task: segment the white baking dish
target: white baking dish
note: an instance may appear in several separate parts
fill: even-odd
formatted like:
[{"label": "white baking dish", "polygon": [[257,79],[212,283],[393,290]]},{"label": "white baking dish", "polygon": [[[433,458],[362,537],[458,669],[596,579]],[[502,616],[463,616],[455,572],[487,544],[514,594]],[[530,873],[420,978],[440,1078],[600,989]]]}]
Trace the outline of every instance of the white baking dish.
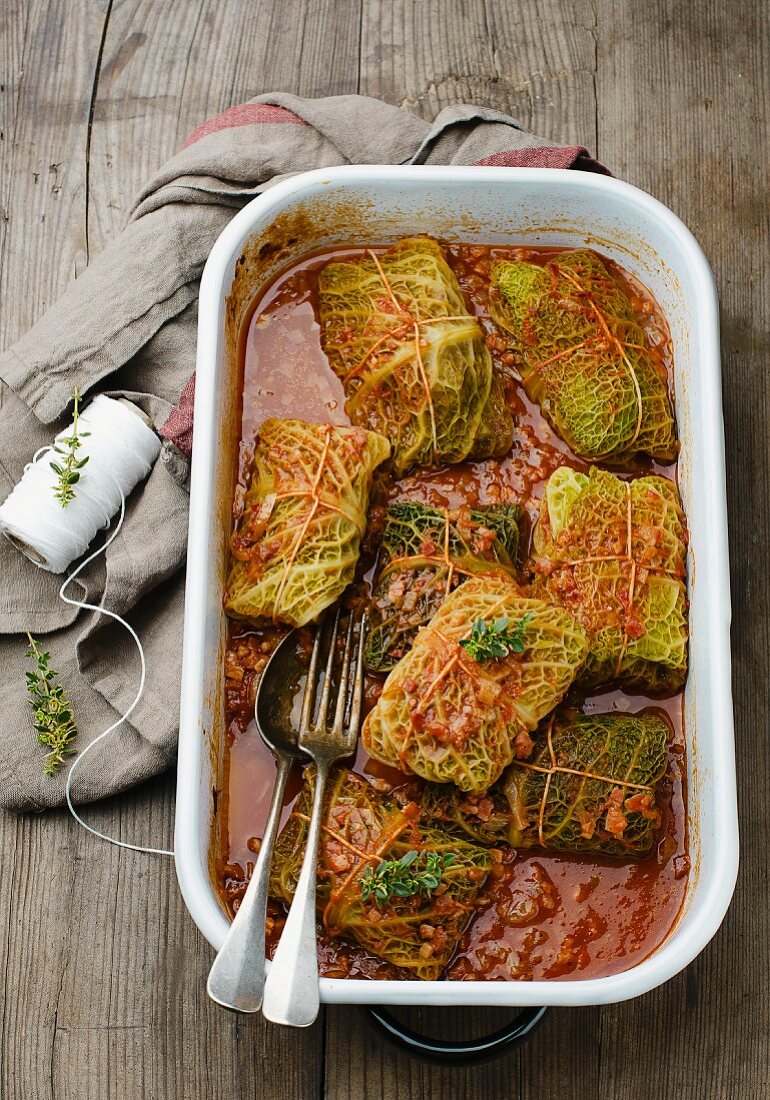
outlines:
[{"label": "white baking dish", "polygon": [[678,424],[682,445],[679,479],[690,526],[690,671],[685,700],[691,873],[682,913],[673,931],[648,959],[622,974],[590,980],[518,982],[401,982],[321,980],[321,1000],[336,1002],[522,1006],[599,1004],[623,1000],[646,992],[679,972],[705,947],[722,921],[735,886],[738,847],[729,643],[730,607],[717,301],[712,275],[698,244],[682,223],[655,199],[624,183],[594,174],[546,169],[360,166],[312,171],[284,181],[249,203],[221,234],[207,262],[201,284],[176,821],[176,864],[181,889],[193,919],[214,948],[220,947],[228,925],[209,876],[210,831],[222,719],[223,583],[230,523],[240,384],[234,330],[250,297],[293,257],[338,243],[384,243],[419,231],[466,242],[577,246],[588,243],[619,262],[651,290],[668,319],[673,337]]}]

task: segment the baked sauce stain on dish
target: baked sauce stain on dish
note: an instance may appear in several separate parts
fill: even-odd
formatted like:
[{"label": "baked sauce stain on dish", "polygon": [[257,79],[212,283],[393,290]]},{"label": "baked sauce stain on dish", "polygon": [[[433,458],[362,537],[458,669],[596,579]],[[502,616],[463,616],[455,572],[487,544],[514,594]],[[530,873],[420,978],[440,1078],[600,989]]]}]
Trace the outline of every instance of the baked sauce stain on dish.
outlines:
[{"label": "baked sauce stain on dish", "polygon": [[[660,804],[664,813],[655,849],[646,859],[626,861],[599,856],[504,848],[482,891],[478,905],[444,974],[448,980],[568,980],[610,976],[638,964],[661,944],[675,924],[684,899],[689,868],[686,820],[686,765],[682,691],[656,699],[611,686],[592,693],[571,691],[565,702],[582,712],[635,714],[652,706],[666,711],[673,733]],[[315,308],[318,269],[333,260],[360,258],[364,249],[342,248],[307,257],[280,275],[256,302],[242,336],[243,406],[235,517],[241,510],[259,426],[267,417],[295,417],[316,423],[347,424],[343,389],[322,351]],[[260,672],[286,628],[270,626],[260,629],[231,621],[226,656],[226,726],[213,837],[215,886],[229,913],[236,911],[252,870],[273,787],[275,764],[253,725],[253,700]],[[525,505],[530,533],[548,476],[561,465],[588,468],[557,435],[508,370],[505,395],[518,427],[512,450],[501,460],[469,462],[410,475],[391,485],[380,483],[373,492],[370,513],[394,501],[412,500],[443,508],[515,500]],[[478,316],[497,364],[505,369],[505,347],[489,318],[485,302],[492,259],[512,259],[544,264],[559,250],[452,244],[443,245],[470,310]],[[653,361],[673,397],[672,347],[666,322],[649,291],[610,260],[604,262],[624,288],[647,337]],[[412,977],[357,945],[319,933],[319,962],[322,975],[355,979],[379,979]],[[360,745],[351,769],[383,786],[396,787],[407,782],[401,773],[369,758]],[[665,465],[641,456],[613,471],[623,477],[657,474],[676,480],[676,463]],[[272,953],[285,920],[285,908],[271,901],[268,923],[268,951]],[[374,568],[373,549],[364,547],[356,587],[365,594]],[[299,769],[288,786],[282,824],[287,819],[302,784]],[[383,678],[369,675],[366,688],[368,706],[376,701]]]}]

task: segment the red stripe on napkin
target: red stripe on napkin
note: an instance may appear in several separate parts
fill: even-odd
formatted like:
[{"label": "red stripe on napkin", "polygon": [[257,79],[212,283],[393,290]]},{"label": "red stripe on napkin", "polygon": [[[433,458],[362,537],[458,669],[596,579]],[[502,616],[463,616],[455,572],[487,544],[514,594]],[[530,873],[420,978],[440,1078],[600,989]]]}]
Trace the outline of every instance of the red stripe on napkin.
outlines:
[{"label": "red stripe on napkin", "polygon": [[192,132],[184,144],[185,149],[202,138],[224,129],[256,124],[287,123],[292,124],[307,125],[303,119],[287,109],[275,105],[246,103],[232,107],[203,123]]},{"label": "red stripe on napkin", "polygon": [[584,170],[607,175],[611,175],[608,169],[592,157],[583,146],[560,146],[558,147],[537,147],[503,151],[491,155],[475,162],[476,166],[535,167]]},{"label": "red stripe on napkin", "polygon": [[182,451],[188,455],[192,453],[193,435],[193,420],[195,389],[195,372],[186,383],[180,395],[178,406],[173,409],[160,430],[160,435],[172,442]]}]

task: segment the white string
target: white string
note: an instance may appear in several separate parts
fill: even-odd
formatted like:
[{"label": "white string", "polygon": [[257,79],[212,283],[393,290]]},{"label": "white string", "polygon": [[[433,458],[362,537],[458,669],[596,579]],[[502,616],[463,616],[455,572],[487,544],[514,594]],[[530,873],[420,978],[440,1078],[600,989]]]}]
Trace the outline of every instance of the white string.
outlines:
[{"label": "white string", "polygon": [[[0,507],[0,529],[15,545],[41,568],[54,573],[64,573],[70,564],[84,553],[99,530],[118,512],[121,496],[127,497],[138,482],[149,474],[160,450],[160,442],[156,434],[141,418],[139,414],[117,400],[99,394],[79,417],[78,430],[80,445],[75,453],[77,460],[88,459],[72,499],[64,509],[56,496],[58,476],[51,466],[51,461],[64,461],[50,446],[39,449],[25,468],[23,477]],[[55,444],[72,435],[74,425],[57,434]]]},{"label": "white string", "polygon": [[79,753],[69,768],[66,784],[66,800],[69,811],[78,824],[92,834],[118,847],[144,853],[174,857],[174,851],[137,845],[122,841],[98,830],[86,823],[73,806],[71,794],[72,781],[77,767],[91,750],[126,721],[139,703],[143,694],[146,677],[146,661],[143,646],[134,628],[118,614],[104,607],[91,604],[66,595],[65,590],[86,566],[107,550],[122,528],[125,515],[125,498],[118,484],[120,495],[120,514],[116,527],[104,544],[77,566],[60,587],[59,596],[65,603],[81,609],[93,611],[100,615],[105,615],[123,626],[135,642],[139,656],[141,670],[138,688],[133,701],[123,714]]}]

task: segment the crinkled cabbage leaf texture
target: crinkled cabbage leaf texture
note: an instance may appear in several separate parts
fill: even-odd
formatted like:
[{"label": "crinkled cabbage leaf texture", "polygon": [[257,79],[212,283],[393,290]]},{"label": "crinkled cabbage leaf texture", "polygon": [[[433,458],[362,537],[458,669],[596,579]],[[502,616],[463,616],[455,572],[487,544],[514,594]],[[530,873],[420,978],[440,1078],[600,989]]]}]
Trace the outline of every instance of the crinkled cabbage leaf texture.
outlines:
[{"label": "crinkled cabbage leaf texture", "polygon": [[310,622],[339,597],[353,578],[364,530],[373,470],[389,456],[390,446],[382,436],[358,427],[340,427],[273,418],[262,424],[255,452],[253,472],[241,524],[231,539],[232,562],[226,589],[225,608],[230,616],[251,621],[264,618],[298,627]]},{"label": "crinkled cabbage leaf texture", "polygon": [[563,723],[550,722],[545,737],[539,738],[535,754],[529,761],[512,763],[503,784],[511,808],[512,826],[510,841],[515,848],[537,846],[552,850],[593,851],[615,856],[648,854],[653,844],[657,827],[661,824],[661,812],[656,801],[657,788],[667,769],[670,726],[660,714],[633,715],[584,715]]},{"label": "crinkled cabbage leaf texture", "polygon": [[319,273],[319,314],[322,344],[333,370],[342,381],[347,395],[346,410],[352,422],[379,432],[392,442],[394,471],[398,477],[414,466],[425,467],[502,455],[511,448],[514,426],[479,323],[467,310],[458,282],[438,244],[428,237],[406,238],[384,252],[369,251],[358,260],[328,263]]},{"label": "crinkled cabbage leaf texture", "polygon": [[[324,806],[324,825],[318,855],[317,903],[324,929],[328,934],[352,939],[371,952],[420,979],[435,980],[441,975],[463,930],[492,863],[490,853],[464,839],[449,836],[433,823],[424,823],[414,802],[402,808],[355,774],[341,768],[331,775]],[[362,899],[362,879],[370,868],[375,871],[381,861],[399,860],[410,851],[454,857],[442,872],[440,889],[407,897],[393,896],[379,908],[373,899]],[[272,861],[271,895],[288,904],[293,898],[304,854],[312,795],[312,775],[306,775],[306,783],[299,800],[277,842]]]},{"label": "crinkled cabbage leaf texture", "polygon": [[[364,746],[373,757],[434,782],[452,782],[465,791],[486,791],[516,755],[526,756],[531,749],[530,731],[558,704],[572,683],[585,658],[589,642],[579,623],[559,606],[525,594],[508,576],[474,576],[450,594],[428,625],[417,634],[412,648],[388,676],[376,705],[366,719],[362,735]],[[459,642],[469,639],[478,619],[492,625],[502,618],[514,625],[526,621],[524,650],[480,664]]]},{"label": "crinkled cabbage leaf texture", "polygon": [[687,669],[686,524],[678,489],[668,478],[647,475],[628,482],[595,467],[586,474],[561,466],[550,476],[534,534],[535,589],[542,597],[557,601],[579,620],[592,641],[581,680],[594,685],[614,680],[655,694],[677,690],[684,683]]},{"label": "crinkled cabbage leaf texture", "polygon": [[661,782],[667,770],[670,727],[662,713],[648,711],[635,715],[605,714],[566,716],[548,719],[537,737],[535,751],[527,761],[513,761],[501,780],[486,794],[464,795],[452,788],[427,785],[421,799],[422,813],[446,830],[489,845],[507,843],[517,848],[541,847],[547,850],[598,853],[619,857],[642,857],[650,852],[662,819]]},{"label": "crinkled cabbage leaf texture", "polygon": [[418,630],[428,622],[449,593],[471,576],[485,573],[500,573],[515,576],[522,508],[515,504],[481,505],[475,508],[441,509],[414,502],[399,502],[388,506],[382,542],[377,582],[370,610],[370,627],[366,649],[367,668],[381,672],[389,672],[411,647]]},{"label": "crinkled cabbage leaf texture", "polygon": [[590,460],[621,462],[636,452],[646,452],[663,461],[673,461],[677,452],[676,429],[662,366],[657,369],[646,336],[625,292],[596,253],[586,249],[559,254],[544,266],[526,262],[499,261],[493,265],[490,310],[495,323],[510,336],[525,389],[577,456]]}]

